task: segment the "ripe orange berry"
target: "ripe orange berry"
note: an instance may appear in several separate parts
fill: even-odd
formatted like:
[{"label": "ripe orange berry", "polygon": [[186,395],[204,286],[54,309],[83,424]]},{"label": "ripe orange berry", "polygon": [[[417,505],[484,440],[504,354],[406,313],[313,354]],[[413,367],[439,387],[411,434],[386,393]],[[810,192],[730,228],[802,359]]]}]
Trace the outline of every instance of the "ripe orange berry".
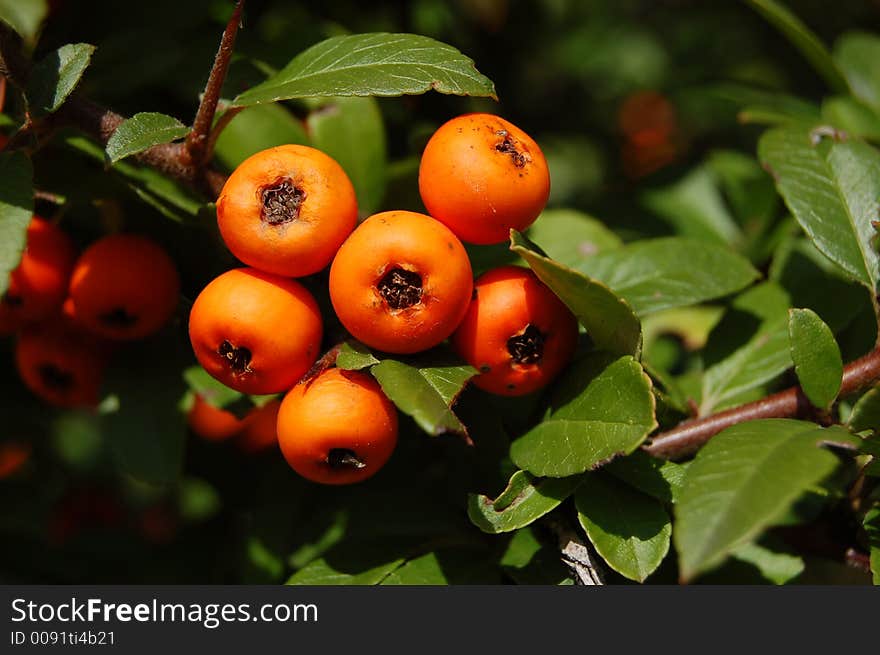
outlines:
[{"label": "ripe orange berry", "polygon": [[357,206],[354,188],[341,166],[333,159],[319,150],[301,145],[284,145],[259,152],[242,162],[228,179],[217,201],[217,215],[220,232],[230,251],[245,264],[282,276],[299,277],[315,273],[329,264],[335,253],[356,224]]},{"label": "ripe orange berry", "polygon": [[180,282],[174,263],[161,247],[147,237],[125,234],[105,236],[87,248],[77,261],[71,279],[69,297],[65,305],[65,312],[77,322],[93,333],[110,339],[125,340],[141,339],[156,332],[164,326],[173,314],[178,302]]},{"label": "ripe orange berry", "polygon": [[35,394],[50,404],[63,407],[94,407],[98,402],[105,357],[92,340],[62,323],[52,323],[25,329],[19,334],[15,352],[17,369],[25,385]]},{"label": "ripe orange berry", "polygon": [[10,332],[25,323],[46,318],[60,307],[65,298],[76,255],[74,247],[67,235],[57,225],[34,215],[27,229],[26,246],[18,266],[10,275],[9,286],[0,303],[0,332]]},{"label": "ripe orange berry", "polygon": [[244,428],[237,440],[237,445],[245,452],[253,454],[264,451],[277,446],[278,442],[277,431],[277,418],[282,401],[276,399],[270,401],[263,406],[252,409],[246,417]]},{"label": "ripe orange berry", "polygon": [[419,187],[422,199],[430,215],[444,223],[463,241],[476,244],[491,244],[507,241],[511,228],[522,231],[531,225],[543,209],[549,197],[550,181],[548,166],[540,148],[528,134],[506,120],[490,114],[474,113],[460,116],[442,125],[430,139],[422,155],[419,172]]},{"label": "ripe orange berry", "polygon": [[30,457],[32,449],[29,443],[15,441],[11,441],[0,444],[0,480],[11,477],[23,467]]},{"label": "ripe orange berry", "polygon": [[478,387],[495,394],[511,396],[523,395],[541,388],[554,378],[569,361],[574,353],[578,335],[577,321],[567,307],[529,270],[514,266],[504,266],[485,273],[476,281],[474,298],[462,323],[452,338],[453,346],[466,361],[481,372],[473,381]]},{"label": "ripe orange berry", "polygon": [[318,305],[308,290],[296,281],[249,268],[240,268],[223,273],[205,287],[194,302],[189,318],[189,334],[196,357],[209,374],[232,389],[249,394],[269,394],[288,390],[306,373],[317,358],[322,338],[322,321]]},{"label": "ripe orange berry", "polygon": [[464,247],[449,229],[426,215],[405,211],[389,211],[369,217],[351,235],[338,252],[331,267],[329,285],[332,303],[338,317],[351,334],[369,346],[392,353],[412,353],[428,349],[446,339],[456,327],[467,309],[473,286],[471,266]]},{"label": "ripe orange berry", "polygon": [[198,436],[209,441],[221,441],[232,437],[239,433],[245,425],[245,421],[235,416],[232,412],[214,406],[197,394],[190,409],[187,414],[187,423],[190,429]]},{"label": "ripe orange berry", "polygon": [[294,470],[307,479],[324,484],[347,484],[361,481],[375,474],[388,460],[396,446],[398,428],[396,411],[375,380],[367,373],[330,368],[308,382],[299,384],[288,393],[281,404],[277,426],[279,442],[283,455]]}]

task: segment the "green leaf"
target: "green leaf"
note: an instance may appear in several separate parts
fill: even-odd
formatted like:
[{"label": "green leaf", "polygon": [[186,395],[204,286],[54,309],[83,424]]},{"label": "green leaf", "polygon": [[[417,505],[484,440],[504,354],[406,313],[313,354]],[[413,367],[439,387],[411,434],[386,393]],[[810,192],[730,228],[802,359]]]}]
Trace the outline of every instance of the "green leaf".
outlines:
[{"label": "green leaf", "polygon": [[0,0],[0,19],[11,27],[27,41],[34,41],[48,12],[49,4],[47,0]]},{"label": "green leaf", "polygon": [[494,534],[514,531],[526,526],[550,512],[574,492],[581,480],[582,476],[574,476],[563,478],[537,478],[523,471],[517,471],[511,478],[506,488],[497,498],[493,500],[484,495],[468,494],[468,515],[473,523],[484,532]]},{"label": "green leaf", "polygon": [[812,404],[821,409],[829,409],[841,388],[843,367],[840,350],[830,329],[814,311],[807,309],[792,309],[789,313],[789,332],[791,344],[791,354],[800,386]]},{"label": "green leaf", "polygon": [[267,104],[247,108],[237,114],[221,132],[215,146],[215,158],[231,171],[253,154],[269,148],[287,144],[309,145],[310,141],[302,122],[283,106],[275,104]]},{"label": "green leaf", "polygon": [[298,55],[273,77],[239,95],[232,103],[237,107],[288,99],[322,96],[394,96],[423,93],[433,89],[442,93],[496,98],[493,82],[476,70],[474,62],[452,47],[424,36],[411,34],[370,33],[332,37],[313,46]]},{"label": "green leaf", "polygon": [[655,402],[650,379],[632,357],[626,356],[609,362],[607,355],[599,353],[587,357],[573,365],[559,384],[552,398],[550,416],[511,444],[510,455],[515,465],[538,476],[563,477],[594,469],[618,456],[628,454],[637,448],[657,425],[654,416]]},{"label": "green leaf", "polygon": [[711,94],[732,103],[741,108],[738,116],[739,122],[758,124],[781,124],[790,123],[813,124],[821,120],[819,108],[801,98],[773,91],[769,91],[741,84],[723,83],[711,86]]},{"label": "green leaf", "polygon": [[744,395],[769,382],[792,366],[788,328],[788,315],[789,299],[784,290],[772,283],[763,283],[740,295],[731,305],[729,315],[714,329],[710,339],[710,347],[715,336],[743,338],[747,341],[707,368],[702,381],[700,414],[705,415],[737,403]]},{"label": "green leaf", "polygon": [[110,138],[106,146],[106,153],[111,162],[116,162],[127,157],[144,151],[156,145],[168,143],[176,139],[184,137],[188,133],[189,129],[175,118],[159,113],[147,112],[136,114],[119,125]]},{"label": "green leaf", "polygon": [[95,47],[89,44],[66,44],[48,55],[35,65],[28,81],[26,95],[30,112],[37,117],[48,115],[56,111],[64,102],[77,85],[90,62]]},{"label": "green leaf", "polygon": [[816,143],[810,139],[819,139],[817,134],[794,128],[776,128],[765,133],[759,143],[759,157],[776,180],[777,188],[795,217],[820,251],[856,280],[875,292],[880,272],[880,258],[870,244],[875,232],[870,221],[876,219],[880,210],[880,153],[862,142],[824,139]]},{"label": "green leaf", "polygon": [[852,410],[848,420],[848,425],[849,429],[856,433],[870,430],[876,433],[880,430],[880,386],[876,386],[867,392],[857,401]]},{"label": "green leaf", "polygon": [[199,365],[195,365],[184,370],[183,377],[191,391],[197,394],[205,401],[215,407],[221,408],[229,406],[242,398],[243,394],[226,386],[211,376]]},{"label": "green leaf", "polygon": [[877,35],[864,32],[855,31],[844,34],[837,42],[834,49],[834,60],[845,77],[854,96],[880,112],[880,39]]},{"label": "green leaf", "polygon": [[577,269],[582,262],[590,260],[599,253],[619,248],[622,244],[621,239],[598,220],[573,209],[545,209],[527,232],[528,239],[539,246],[549,257],[565,266]]},{"label": "green leaf", "polygon": [[490,560],[488,551],[483,548],[463,548],[446,548],[413,558],[387,576],[380,584],[385,585],[447,585],[480,584],[498,584],[500,580],[499,572]]},{"label": "green leaf", "polygon": [[829,86],[832,90],[845,93],[848,89],[847,83],[824,44],[805,24],[786,7],[775,0],[747,0],[748,4],[755,8],[764,18],[781,32],[813,67]]},{"label": "green leaf", "polygon": [[359,342],[351,340],[343,343],[335,363],[337,367],[347,370],[358,370],[372,366],[381,362],[372,353],[367,346]]},{"label": "green leaf", "polygon": [[822,116],[825,121],[852,136],[876,141],[880,140],[880,116],[870,107],[851,97],[834,97],[824,100],[822,107]]},{"label": "green leaf", "polygon": [[8,290],[10,273],[18,267],[26,242],[27,229],[33,214],[33,171],[31,161],[21,152],[0,152],[0,297]]},{"label": "green leaf", "polygon": [[534,528],[530,527],[515,532],[499,562],[504,572],[520,585],[551,585],[571,584],[570,575],[561,561],[557,548],[541,542],[538,538]]},{"label": "green leaf", "polygon": [[[105,389],[116,399],[116,408],[102,417],[105,438],[121,471],[139,481],[154,486],[166,486],[176,481],[182,469],[186,428],[184,416],[178,409],[178,402],[187,389],[181,374],[182,363],[191,357],[175,335],[163,335],[127,350],[118,352],[105,377]],[[148,376],[134,376],[131,371],[150,371]]]},{"label": "green leaf", "polygon": [[746,259],[724,247],[700,241],[672,237],[641,241],[583,260],[577,268],[585,274],[606,284],[633,307],[637,314],[642,316],[666,309],[697,304],[736,292],[753,282],[760,275]]},{"label": "green leaf", "polygon": [[310,113],[306,121],[312,141],[312,145],[335,159],[347,173],[355,189],[360,215],[370,215],[377,209],[385,194],[387,167],[386,137],[382,116],[375,98],[351,97],[333,98]]},{"label": "green leaf", "polygon": [[796,578],[805,570],[804,559],[799,556],[783,552],[778,552],[757,543],[748,543],[738,548],[731,553],[731,558],[750,564],[759,570],[763,578],[777,585],[784,585]]},{"label": "green leaf", "polygon": [[579,521],[596,550],[611,568],[630,580],[642,582],[655,571],[669,551],[672,528],[670,517],[660,502],[600,472],[586,475],[575,494],[575,501]]},{"label": "green leaf", "polygon": [[519,232],[511,231],[511,250],[523,257],[540,280],[550,288],[570,309],[584,327],[597,348],[619,355],[638,355],[641,348],[641,326],[631,307],[603,284],[558,263],[547,257]]},{"label": "green leaf", "polygon": [[652,457],[643,451],[637,450],[627,456],[618,458],[604,466],[602,470],[616,477],[642,492],[665,503],[672,503],[676,502],[683,486],[684,477],[687,469],[685,465]]},{"label": "green leaf", "polygon": [[373,366],[371,371],[390,400],[404,413],[411,416],[424,431],[433,436],[449,433],[467,435],[467,429],[453,412],[452,407],[467,381],[478,373],[473,367],[460,364],[450,356],[432,353],[406,361],[387,359]]},{"label": "green leaf", "polygon": [[722,431],[700,450],[688,469],[679,502],[675,507],[676,522],[674,540],[679,555],[680,573],[683,580],[688,580],[718,564],[733,551],[750,542],[786,513],[795,501],[834,470],[838,461],[833,454],[820,447],[826,437],[826,431],[811,423],[784,419],[766,419],[739,424]]},{"label": "green leaf", "polygon": [[874,507],[866,513],[863,522],[863,527],[868,538],[870,553],[870,565],[873,577],[873,585],[880,585],[880,507]]},{"label": "green leaf", "polygon": [[292,585],[373,585],[378,584],[406,562],[405,551],[394,544],[346,541],[331,549],[321,557],[314,560],[289,578],[285,584]]},{"label": "green leaf", "polygon": [[725,204],[716,176],[708,166],[699,166],[673,185],[645,193],[642,198],[645,206],[668,222],[677,232],[683,236],[723,245],[736,244],[743,241],[742,232]]}]

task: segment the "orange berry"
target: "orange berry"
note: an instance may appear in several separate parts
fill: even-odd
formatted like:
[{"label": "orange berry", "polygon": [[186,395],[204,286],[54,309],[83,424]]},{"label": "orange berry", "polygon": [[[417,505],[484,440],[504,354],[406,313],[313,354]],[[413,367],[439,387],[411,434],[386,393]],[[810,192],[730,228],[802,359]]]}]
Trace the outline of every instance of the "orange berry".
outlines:
[{"label": "orange berry", "polygon": [[105,236],[87,248],[77,261],[72,275],[68,300],[65,304],[65,313],[90,331],[103,337],[119,340],[135,340],[151,335],[163,327],[171,317],[178,303],[180,282],[174,263],[161,247],[147,237],[125,234]]},{"label": "orange berry", "polygon": [[338,317],[351,334],[369,346],[392,353],[412,353],[428,349],[446,339],[456,327],[467,309],[473,286],[471,266],[464,247],[449,229],[427,216],[409,211],[391,211],[374,215],[363,222],[340,248],[331,266],[329,287],[332,303]]},{"label": "orange berry", "polygon": [[464,319],[452,338],[452,344],[459,354],[481,373],[472,380],[477,387],[499,395],[515,396],[527,394],[544,386],[552,380],[570,360],[575,350],[578,334],[577,321],[568,308],[529,270],[514,266],[504,266],[485,273],[476,281],[474,298]]},{"label": "orange berry", "polygon": [[187,414],[187,423],[190,429],[198,436],[209,441],[221,441],[232,437],[239,433],[244,426],[245,421],[237,417],[230,411],[216,407],[205,400],[200,395],[196,394],[192,405]]},{"label": "orange berry", "polygon": [[280,407],[277,426],[279,442],[283,455],[294,470],[307,479],[324,484],[347,484],[361,481],[374,475],[389,459],[396,445],[398,428],[396,411],[375,380],[367,373],[330,368],[308,382],[299,384],[286,395]]},{"label": "orange berry", "polygon": [[549,197],[550,181],[548,166],[540,148],[528,134],[508,121],[490,114],[472,113],[454,118],[440,127],[430,139],[422,155],[419,172],[419,187],[422,199],[431,216],[444,223],[463,241],[476,244],[492,244],[507,241],[511,229],[522,231],[531,225],[543,209]]},{"label": "orange berry", "polygon": [[322,320],[317,303],[305,287],[295,281],[249,268],[240,268],[223,273],[205,287],[194,302],[189,318],[189,334],[196,357],[207,372],[228,387],[247,394],[263,394],[278,393],[289,389],[306,373],[317,358],[322,338]]},{"label": "orange berry", "polygon": [[228,179],[217,201],[217,215],[220,232],[230,251],[245,264],[282,276],[299,277],[315,273],[327,266],[342,243],[355,226],[357,218],[357,206],[354,188],[341,166],[333,159],[319,150],[301,145],[285,145],[258,152],[242,162]]},{"label": "orange berry", "polygon": [[252,409],[246,417],[244,428],[237,440],[237,445],[245,452],[253,454],[277,447],[278,443],[277,430],[277,418],[281,405],[281,401],[276,399],[268,402],[263,406]]},{"label": "orange berry", "polygon": [[104,356],[92,340],[67,326],[58,322],[24,329],[19,335],[15,352],[17,369],[25,385],[36,395],[50,404],[63,407],[94,407],[98,402],[104,364]]},{"label": "orange berry", "polygon": [[12,441],[0,444],[0,480],[6,479],[12,476],[20,470],[30,458],[32,450],[31,445],[25,442]]},{"label": "orange berry", "polygon": [[76,255],[74,247],[68,236],[57,225],[34,215],[27,229],[26,246],[18,266],[10,275],[9,286],[0,303],[0,334],[13,331],[25,323],[46,318],[59,309],[65,299]]}]

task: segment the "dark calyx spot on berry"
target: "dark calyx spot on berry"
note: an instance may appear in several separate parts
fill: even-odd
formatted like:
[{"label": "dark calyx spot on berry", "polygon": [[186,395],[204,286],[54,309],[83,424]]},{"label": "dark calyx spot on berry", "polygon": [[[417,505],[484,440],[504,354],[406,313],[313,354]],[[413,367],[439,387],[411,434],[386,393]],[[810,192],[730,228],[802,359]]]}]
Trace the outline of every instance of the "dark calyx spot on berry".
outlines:
[{"label": "dark calyx spot on berry", "polygon": [[422,293],[422,279],[417,273],[399,268],[394,268],[385,274],[377,285],[378,290],[388,305],[393,309],[404,309],[417,304],[421,301]]},{"label": "dark calyx spot on berry", "polygon": [[534,325],[530,324],[523,330],[523,332],[508,339],[507,344],[507,348],[514,362],[521,364],[534,364],[538,363],[542,360],[545,337]]},{"label": "dark calyx spot on berry", "polygon": [[138,320],[137,316],[128,312],[124,307],[116,307],[99,315],[98,318],[101,323],[108,327],[118,329],[126,329],[130,328],[136,324]]},{"label": "dark calyx spot on berry", "polygon": [[260,188],[260,197],[262,205],[261,220],[271,225],[279,225],[299,219],[300,207],[307,196],[303,189],[296,187],[292,180],[288,178],[281,178],[269,185]]},{"label": "dark calyx spot on berry", "polygon": [[38,366],[37,371],[43,384],[49,389],[60,392],[65,392],[71,390],[74,385],[74,378],[71,373],[60,368],[56,364],[51,362],[47,362]]},{"label": "dark calyx spot on berry", "polygon": [[2,295],[2,302],[9,307],[14,308],[19,308],[23,305],[24,301],[22,297],[18,295],[7,293]]},{"label": "dark calyx spot on berry", "polygon": [[346,468],[355,469],[362,469],[367,465],[359,459],[353,450],[341,448],[334,448],[329,451],[325,462],[333,469],[342,469]]},{"label": "dark calyx spot on berry", "polygon": [[223,341],[218,348],[218,353],[227,360],[228,364],[234,373],[241,374],[252,372],[249,366],[252,355],[249,349],[242,347],[235,347],[228,341]]},{"label": "dark calyx spot on berry", "polygon": [[530,159],[528,154],[521,152],[517,149],[515,140],[512,139],[506,130],[497,130],[496,135],[501,137],[501,141],[496,144],[495,149],[500,153],[509,155],[514,165],[518,168],[523,168]]}]

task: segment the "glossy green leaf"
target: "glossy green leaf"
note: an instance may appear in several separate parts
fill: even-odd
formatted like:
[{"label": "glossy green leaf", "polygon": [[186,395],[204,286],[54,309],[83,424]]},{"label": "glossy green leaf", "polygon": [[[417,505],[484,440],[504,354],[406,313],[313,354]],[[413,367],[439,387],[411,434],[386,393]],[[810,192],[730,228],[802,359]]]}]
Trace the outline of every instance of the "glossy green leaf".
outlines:
[{"label": "glossy green leaf", "polygon": [[556,545],[542,542],[538,537],[534,528],[530,527],[515,532],[499,562],[505,573],[520,585],[551,585],[572,584],[570,574],[562,563]]},{"label": "glossy green leaf", "polygon": [[834,52],[835,62],[846,78],[853,95],[875,109],[880,110],[880,37],[866,32],[854,31],[843,34],[835,45]]},{"label": "glossy green leaf", "polygon": [[[120,470],[134,479],[152,486],[164,486],[175,482],[182,470],[186,429],[185,418],[178,408],[178,401],[186,391],[186,385],[180,373],[184,363],[190,356],[174,336],[162,336],[123,352],[118,352],[105,378],[105,389],[116,399],[117,409],[102,416],[104,434]],[[150,371],[148,376],[132,376],[131,371]]]},{"label": "glossy green leaf", "polygon": [[682,179],[670,186],[649,191],[643,195],[643,203],[652,211],[668,222],[682,236],[723,245],[736,244],[744,240],[740,229],[725,203],[715,174],[706,166],[700,166],[689,173]]},{"label": "glossy green leaf", "polygon": [[90,62],[95,47],[89,44],[81,43],[65,45],[47,55],[35,65],[28,80],[26,95],[30,112],[35,116],[44,116],[55,112],[64,102],[77,85]]},{"label": "glossy green leaf", "polygon": [[622,245],[621,239],[598,220],[573,209],[545,209],[526,233],[529,240],[538,245],[549,257],[565,266],[577,269],[582,262],[588,261],[600,253],[615,249]]},{"label": "glossy green leaf", "polygon": [[219,135],[214,150],[216,159],[232,171],[242,162],[253,154],[269,148],[287,144],[296,144],[309,145],[310,140],[302,122],[283,106],[276,104],[267,104],[247,108],[237,113]]},{"label": "glossy green leaf", "polygon": [[789,332],[791,344],[791,354],[800,386],[811,403],[820,409],[829,409],[840,390],[842,381],[843,365],[839,348],[830,329],[814,311],[807,309],[792,309],[789,313]]},{"label": "glossy green leaf", "polygon": [[552,290],[570,309],[584,327],[597,348],[619,355],[638,355],[641,348],[641,326],[631,307],[603,284],[565,266],[547,257],[519,232],[511,231],[511,249],[525,259],[538,278]]},{"label": "glossy green leaf", "polygon": [[111,162],[116,162],[129,156],[145,151],[153,146],[170,142],[176,139],[184,137],[189,132],[188,128],[175,118],[160,113],[146,112],[136,114],[123,122],[111,136],[106,146],[106,153]]},{"label": "glossy green leaf", "polygon": [[358,370],[372,366],[380,362],[365,345],[356,341],[353,340],[343,343],[338,355],[335,363],[337,367],[347,370]]},{"label": "glossy green leaf", "polygon": [[373,98],[353,97],[333,98],[310,113],[306,121],[313,146],[331,156],[343,167],[355,188],[359,211],[364,216],[372,214],[378,207],[385,194],[387,167],[386,137],[383,120],[377,101]]},{"label": "glossy green leaf", "polygon": [[9,274],[18,267],[26,242],[26,233],[33,214],[33,170],[30,160],[21,152],[0,152],[0,296],[6,293],[9,283]]},{"label": "glossy green leaf", "polygon": [[627,456],[615,459],[604,466],[602,470],[625,482],[632,487],[666,503],[675,503],[682,489],[685,474],[687,469],[686,465],[652,457],[640,449]]},{"label": "glossy green leaf", "polygon": [[725,341],[720,347],[727,351],[734,346],[724,357],[707,368],[702,380],[700,414],[705,415],[736,404],[744,395],[769,382],[792,366],[788,328],[788,314],[789,300],[785,291],[773,283],[765,283],[752,288],[733,301],[729,314],[717,325],[710,338],[709,347],[713,346],[713,340]]},{"label": "glossy green leaf", "polygon": [[880,432],[880,386],[875,386],[863,395],[854,405],[848,420],[848,427],[854,432],[860,432],[870,430],[874,432]]},{"label": "glossy green leaf", "polygon": [[776,0],[747,0],[765,19],[780,31],[812,66],[832,89],[839,92],[847,91],[847,83],[825,46],[814,32],[809,29],[799,18],[780,2]]},{"label": "glossy green leaf", "polygon": [[413,558],[394,571],[381,582],[382,585],[453,585],[476,584],[498,584],[500,580],[500,573],[490,558],[487,549],[475,548],[445,548]]},{"label": "glossy green leaf", "polygon": [[555,477],[569,476],[593,469],[619,456],[629,454],[639,446],[657,425],[654,417],[655,401],[650,380],[636,360],[627,356],[609,362],[609,358],[601,353],[589,356],[572,366],[559,384],[553,396],[549,416],[511,444],[510,455],[515,465],[536,475]]},{"label": "glossy green leaf", "polygon": [[655,571],[669,551],[672,528],[671,520],[662,503],[605,474],[599,473],[587,474],[575,494],[575,501],[579,521],[596,550],[610,567],[628,579],[642,582]]},{"label": "glossy green leaf", "polygon": [[424,431],[433,436],[449,433],[467,435],[466,428],[454,413],[452,407],[468,380],[478,373],[475,368],[459,363],[449,356],[432,354],[412,359],[407,362],[391,359],[384,360],[372,367],[371,371],[390,400],[403,412],[411,416]]},{"label": "glossy green leaf", "polygon": [[630,245],[583,260],[577,268],[585,274],[606,284],[633,307],[637,314],[642,316],[669,308],[692,305],[731,294],[742,289],[758,278],[759,274],[746,259],[724,247],[700,241],[672,237],[634,242]]},{"label": "glossy green leaf", "polygon": [[748,543],[732,551],[731,558],[752,565],[758,570],[763,578],[777,585],[783,585],[788,583],[799,576],[805,570],[805,564],[802,557],[788,553],[773,550],[757,543]]},{"label": "glossy green leaf", "polygon": [[368,33],[333,37],[317,44],[299,54],[273,77],[235,97],[234,106],[245,106],[287,99],[323,96],[397,96],[405,94],[418,94],[433,90],[449,94],[495,97],[495,89],[491,81],[476,70],[473,61],[452,47],[424,36],[409,34]]},{"label": "glossy green leaf", "polygon": [[750,124],[765,124],[769,125],[790,123],[813,124],[821,120],[820,110],[817,106],[801,98],[776,91],[770,91],[742,84],[730,83],[723,83],[710,86],[711,94],[732,103],[740,109],[738,116],[740,122]]},{"label": "glossy green leaf", "polygon": [[873,109],[854,98],[839,96],[829,98],[824,101],[822,107],[822,115],[824,120],[836,128],[844,131],[849,135],[874,141],[880,140],[880,115]]},{"label": "glossy green leaf", "polygon": [[777,128],[766,132],[759,142],[759,156],[774,177],[779,191],[795,217],[820,251],[856,280],[872,290],[876,289],[880,272],[880,258],[870,242],[875,235],[871,222],[880,213],[880,153],[863,142],[823,138],[817,133],[795,128]]},{"label": "glossy green leaf", "polygon": [[719,433],[700,450],[688,469],[679,501],[675,508],[676,521],[674,539],[679,556],[680,574],[683,580],[688,580],[718,564],[734,550],[754,540],[763,530],[772,525],[808,490],[833,472],[839,460],[831,453],[820,447],[828,435],[826,431],[811,423],[784,419],[767,419],[738,424]]},{"label": "glossy green leaf", "polygon": [[468,514],[472,522],[484,532],[495,534],[517,530],[532,523],[554,509],[574,492],[581,480],[581,476],[574,476],[563,478],[537,478],[523,471],[517,471],[511,478],[505,490],[494,500],[484,495],[468,494]]},{"label": "glossy green leaf", "polygon": [[339,544],[292,575],[287,581],[287,585],[350,585],[357,586],[378,584],[406,562],[405,550],[393,544],[347,541]]},{"label": "glossy green leaf", "polygon": [[213,406],[223,408],[243,398],[243,394],[226,386],[211,376],[200,365],[195,365],[184,370],[183,377],[191,391]]},{"label": "glossy green leaf", "polygon": [[34,41],[48,12],[49,6],[48,0],[0,0],[0,20],[6,23],[27,41]]}]

